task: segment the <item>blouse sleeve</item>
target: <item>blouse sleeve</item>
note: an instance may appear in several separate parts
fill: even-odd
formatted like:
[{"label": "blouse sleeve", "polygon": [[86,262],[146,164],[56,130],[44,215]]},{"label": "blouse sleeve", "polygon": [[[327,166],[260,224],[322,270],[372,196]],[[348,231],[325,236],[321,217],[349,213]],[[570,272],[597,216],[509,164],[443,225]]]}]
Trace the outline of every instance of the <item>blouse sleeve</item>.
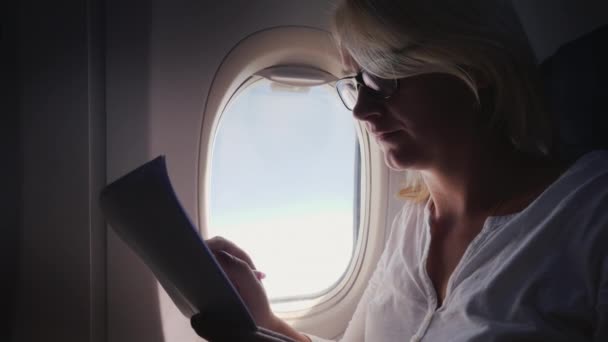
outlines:
[{"label": "blouse sleeve", "polygon": [[[376,295],[379,287],[384,278],[385,273],[390,255],[394,251],[385,244],[385,247],[367,286],[344,333],[340,341],[345,342],[365,341],[365,331],[368,307],[370,302]],[[394,219],[391,227],[387,241],[391,241],[392,236],[403,224],[404,212],[409,208],[406,204]],[[322,339],[311,335],[306,335],[314,342],[330,342],[331,340]]]},{"label": "blouse sleeve", "polygon": [[[350,321],[344,334],[340,341],[364,341],[366,314],[368,303],[376,292],[382,276],[384,272],[383,261],[386,253],[383,253],[377,267],[372,276],[369,283],[362,296]],[[311,340],[311,342],[329,342],[334,340],[328,340],[306,334]]]},{"label": "blouse sleeve", "polygon": [[[366,288],[349,323],[340,341],[347,342],[361,342],[365,341],[365,323],[367,319],[367,309],[371,300],[373,299],[377,292],[379,285],[384,277],[389,251],[385,248]],[[307,335],[311,340],[313,342],[329,342],[333,340],[327,340],[311,335]]]},{"label": "blouse sleeve", "polygon": [[382,255],[380,260],[370,280],[370,281],[359,302],[351,320],[348,325],[342,340],[345,341],[365,341],[365,330],[367,313],[367,309],[371,300],[377,292],[380,283],[385,272],[384,260],[386,259],[387,252],[385,251]]}]

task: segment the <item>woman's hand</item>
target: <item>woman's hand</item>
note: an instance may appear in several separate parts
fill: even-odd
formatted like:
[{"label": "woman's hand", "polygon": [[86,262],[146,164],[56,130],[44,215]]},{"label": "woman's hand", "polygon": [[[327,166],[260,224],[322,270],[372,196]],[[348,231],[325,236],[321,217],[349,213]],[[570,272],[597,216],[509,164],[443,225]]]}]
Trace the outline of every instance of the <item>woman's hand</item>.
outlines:
[{"label": "woman's hand", "polygon": [[304,335],[296,331],[285,322],[274,315],[272,311],[265,291],[261,281],[264,277],[263,273],[257,270],[250,257],[245,252],[232,242],[221,237],[215,237],[205,241],[223,269],[245,303],[253,317],[254,320],[260,329],[256,334],[252,341],[291,341],[290,339],[307,342],[311,340]]},{"label": "woman's hand", "polygon": [[216,257],[221,266],[247,306],[257,325],[266,329],[273,330],[279,324],[279,319],[272,313],[266,293],[260,280],[263,276],[263,273],[257,271],[250,257],[241,249],[233,243],[221,237],[215,237],[205,241]]}]

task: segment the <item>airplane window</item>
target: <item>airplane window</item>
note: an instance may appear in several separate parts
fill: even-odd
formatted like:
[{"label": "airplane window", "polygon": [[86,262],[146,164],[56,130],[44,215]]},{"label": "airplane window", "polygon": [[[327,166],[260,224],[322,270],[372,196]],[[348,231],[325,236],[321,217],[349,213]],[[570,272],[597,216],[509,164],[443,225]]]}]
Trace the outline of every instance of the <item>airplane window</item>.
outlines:
[{"label": "airplane window", "polygon": [[332,85],[289,86],[258,77],[247,81],[231,100],[222,114],[215,136],[211,164],[209,199],[209,236],[221,235],[235,242],[250,254],[257,268],[267,275],[263,282],[274,308],[292,309],[331,290],[344,274],[352,258],[358,222],[359,147],[353,119],[338,98]]}]

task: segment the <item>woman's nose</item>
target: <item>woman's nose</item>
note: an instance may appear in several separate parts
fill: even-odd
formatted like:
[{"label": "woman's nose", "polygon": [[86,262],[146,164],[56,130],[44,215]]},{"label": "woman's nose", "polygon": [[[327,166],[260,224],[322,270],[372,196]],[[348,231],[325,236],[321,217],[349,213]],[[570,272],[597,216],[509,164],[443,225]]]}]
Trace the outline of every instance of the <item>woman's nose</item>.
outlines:
[{"label": "woman's nose", "polygon": [[357,101],[352,111],[355,118],[361,121],[369,121],[373,117],[379,115],[378,104],[366,94],[365,90],[361,89],[358,95]]}]

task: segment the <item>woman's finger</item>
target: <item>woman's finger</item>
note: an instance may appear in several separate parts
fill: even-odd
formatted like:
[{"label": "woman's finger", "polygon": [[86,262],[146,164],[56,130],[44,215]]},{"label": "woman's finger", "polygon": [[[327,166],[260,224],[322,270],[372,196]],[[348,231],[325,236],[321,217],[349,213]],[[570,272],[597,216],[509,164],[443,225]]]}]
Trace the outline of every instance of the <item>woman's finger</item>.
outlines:
[{"label": "woman's finger", "polygon": [[230,254],[224,250],[221,250],[215,253],[216,257],[222,267],[230,280],[237,289],[242,288],[240,287],[246,284],[251,284],[251,282],[260,282],[260,277],[250,267],[246,262]]},{"label": "woman's finger", "polygon": [[255,273],[246,262],[222,250],[215,253],[218,261],[231,282],[248,308],[258,326],[267,327],[273,326],[276,319],[271,310],[269,304],[263,285]]},{"label": "woman's finger", "polygon": [[210,239],[206,240],[208,246],[213,252],[224,251],[230,254],[247,263],[251,269],[255,270],[256,268],[253,262],[247,253],[245,252],[234,243],[220,236],[217,236]]}]

